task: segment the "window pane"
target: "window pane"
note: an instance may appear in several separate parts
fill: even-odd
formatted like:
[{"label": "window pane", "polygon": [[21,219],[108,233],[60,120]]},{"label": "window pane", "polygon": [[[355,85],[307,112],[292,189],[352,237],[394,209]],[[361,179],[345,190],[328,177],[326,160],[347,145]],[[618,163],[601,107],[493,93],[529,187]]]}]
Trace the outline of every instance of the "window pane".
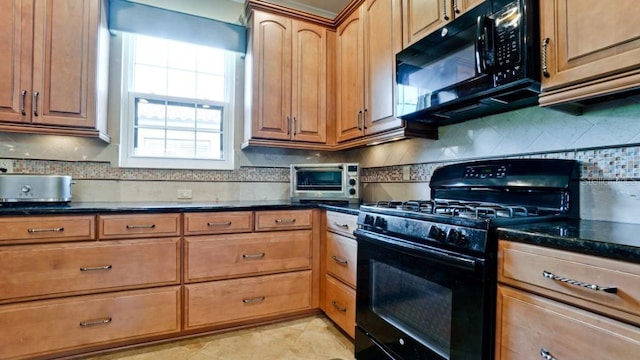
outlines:
[{"label": "window pane", "polygon": [[178,97],[195,98],[196,88],[196,73],[187,71],[180,70],[176,70],[168,69],[168,95]]},{"label": "window pane", "polygon": [[208,130],[220,132],[222,131],[222,116],[223,112],[221,107],[213,107],[207,106],[206,108],[201,106],[197,110],[197,128],[200,130]]},{"label": "window pane", "polygon": [[169,53],[169,57],[168,66],[170,68],[187,70],[192,71],[196,71],[197,48],[193,45],[174,41],[170,41],[169,44],[170,49]]},{"label": "window pane", "polygon": [[159,129],[137,128],[135,132],[136,141],[134,142],[138,145],[134,148],[134,154],[138,156],[152,156],[161,157],[165,155],[165,129]]},{"label": "window pane", "polygon": [[222,134],[216,133],[205,133],[199,132],[197,135],[196,157],[201,158],[222,159]]},{"label": "window pane", "polygon": [[144,93],[166,95],[167,79],[167,74],[165,68],[155,67],[157,66],[137,65],[134,70],[134,82],[133,91]]},{"label": "window pane", "polygon": [[225,53],[223,50],[207,47],[199,46],[197,53],[197,71],[201,73],[206,73],[213,74],[224,75],[225,71]]},{"label": "window pane", "polygon": [[195,104],[189,104],[174,102],[169,102],[167,108],[167,128],[177,128],[188,129],[191,131],[195,131],[195,119],[196,111]]},{"label": "window pane", "polygon": [[224,101],[225,84],[224,83],[225,77],[219,75],[199,74],[197,81],[197,98],[201,99],[205,99],[215,101]]},{"label": "window pane", "polygon": [[140,64],[154,65],[163,67],[167,67],[167,60],[168,46],[166,40],[149,37],[139,35],[136,40],[135,53],[135,63]]},{"label": "window pane", "polygon": [[136,99],[136,118],[135,125],[139,127],[160,127],[164,128],[166,125],[165,121],[166,107],[164,101],[140,99]]},{"label": "window pane", "polygon": [[187,158],[194,158],[195,152],[195,138],[194,140],[195,132],[190,131],[167,130],[167,151],[166,156],[170,157]]}]

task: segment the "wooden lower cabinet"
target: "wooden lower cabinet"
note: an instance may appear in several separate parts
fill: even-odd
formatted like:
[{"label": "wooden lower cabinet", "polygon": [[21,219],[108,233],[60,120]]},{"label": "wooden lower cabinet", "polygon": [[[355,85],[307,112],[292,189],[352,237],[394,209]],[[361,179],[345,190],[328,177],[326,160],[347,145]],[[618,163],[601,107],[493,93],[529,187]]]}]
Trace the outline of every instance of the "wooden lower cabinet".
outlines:
[{"label": "wooden lower cabinet", "polygon": [[162,286],[180,283],[180,264],[179,260],[180,246],[180,237],[151,239],[96,242],[78,242],[12,246],[0,249],[0,303],[39,297],[50,297],[102,291],[117,290],[124,288]]},{"label": "wooden lower cabinet", "polygon": [[346,285],[329,275],[326,275],[325,298],[325,302],[323,305],[324,310],[328,317],[332,320],[349,335],[353,338],[355,337],[355,316],[356,294],[354,289]]},{"label": "wooden lower cabinet", "polygon": [[605,317],[568,305],[501,285],[498,288],[498,318],[496,359],[533,359],[540,358],[569,360],[598,359],[605,360],[618,359],[616,360],[635,359],[640,353],[640,328]]},{"label": "wooden lower cabinet", "polygon": [[206,327],[210,327],[263,317],[275,315],[282,315],[286,313],[311,309],[312,303],[311,297],[312,291],[312,271],[303,271],[236,279],[214,281],[205,283],[191,284],[185,286],[185,329],[192,329]]},{"label": "wooden lower cabinet", "polygon": [[312,237],[312,230],[300,230],[296,231],[259,233],[236,234],[187,237],[185,241],[185,282],[221,279],[228,277],[256,275],[278,272],[306,269],[311,269]]},{"label": "wooden lower cabinet", "polygon": [[357,247],[357,243],[353,234],[356,227],[357,215],[326,211],[326,230],[322,250],[322,286],[320,306],[327,316],[346,333],[353,338],[355,334],[355,320]]},{"label": "wooden lower cabinet", "polygon": [[179,286],[166,287],[113,293],[20,303],[0,306],[0,338],[2,342],[0,349],[0,359],[25,359],[85,348],[89,346],[110,345],[121,342],[170,334],[180,332],[180,315],[181,299]]}]

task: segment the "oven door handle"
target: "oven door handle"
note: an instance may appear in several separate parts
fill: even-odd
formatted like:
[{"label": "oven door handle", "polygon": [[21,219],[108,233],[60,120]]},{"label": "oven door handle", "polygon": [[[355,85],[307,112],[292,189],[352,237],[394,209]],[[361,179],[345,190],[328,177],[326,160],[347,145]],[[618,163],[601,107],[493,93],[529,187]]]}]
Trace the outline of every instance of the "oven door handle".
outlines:
[{"label": "oven door handle", "polygon": [[398,251],[408,252],[410,255],[419,256],[425,258],[458,268],[463,270],[475,272],[478,268],[480,260],[473,259],[451,253],[446,251],[424,246],[416,245],[409,242],[361,229],[357,229],[353,232],[357,240],[363,240],[371,242],[375,244],[391,246]]}]

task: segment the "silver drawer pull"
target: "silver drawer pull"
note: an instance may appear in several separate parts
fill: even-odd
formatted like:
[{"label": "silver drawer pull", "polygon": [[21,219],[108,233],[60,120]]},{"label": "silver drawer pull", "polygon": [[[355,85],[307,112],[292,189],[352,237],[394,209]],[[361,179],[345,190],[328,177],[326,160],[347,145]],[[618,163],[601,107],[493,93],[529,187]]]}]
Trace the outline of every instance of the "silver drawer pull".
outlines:
[{"label": "silver drawer pull", "polygon": [[280,224],[291,224],[295,223],[296,219],[294,218],[290,219],[277,219],[276,218],[275,223]]},{"label": "silver drawer pull", "polygon": [[334,226],[345,229],[349,229],[349,228],[348,224],[340,224],[336,222],[333,222]]},{"label": "silver drawer pull", "polygon": [[264,258],[266,254],[266,253],[262,252],[264,253],[248,254],[242,254],[242,257],[245,259],[251,259]]},{"label": "silver drawer pull", "polygon": [[112,265],[104,265],[106,266],[90,267],[80,267],[80,271],[84,272],[89,271],[95,271],[108,270],[112,269]]},{"label": "silver drawer pull", "polygon": [[334,255],[332,258],[336,263],[343,265],[347,265],[348,263],[348,261],[339,257]]},{"label": "silver drawer pull", "polygon": [[337,302],[338,301],[332,301],[331,304],[340,312],[346,313],[347,309],[344,307],[340,306]]},{"label": "silver drawer pull", "polygon": [[143,224],[139,225],[126,225],[126,228],[129,229],[152,229],[156,227],[156,225],[154,224]]},{"label": "silver drawer pull", "polygon": [[112,317],[107,317],[109,318],[100,319],[96,320],[82,321],[79,323],[80,327],[89,327],[101,325],[105,325],[111,322],[112,322]]},{"label": "silver drawer pull", "polygon": [[207,226],[210,227],[227,226],[229,226],[233,223],[230,221],[226,221],[228,222],[207,222]]},{"label": "silver drawer pull", "polygon": [[617,293],[617,287],[602,287],[598,285],[594,284],[587,283],[559,276],[547,271],[543,271],[542,275],[546,278],[566,283],[573,285],[582,287],[590,289],[596,291],[603,291],[607,293],[613,293],[613,294]]},{"label": "silver drawer pull", "polygon": [[540,351],[540,355],[543,359],[548,360],[558,360],[558,359],[551,355],[547,349],[541,348]]},{"label": "silver drawer pull", "polygon": [[58,228],[30,228],[26,231],[28,231],[28,233],[32,233],[51,232],[63,232],[64,230],[63,226]]},{"label": "silver drawer pull", "polygon": [[260,296],[262,297],[257,297],[253,298],[243,299],[243,303],[247,304],[263,302],[266,298],[265,296]]}]

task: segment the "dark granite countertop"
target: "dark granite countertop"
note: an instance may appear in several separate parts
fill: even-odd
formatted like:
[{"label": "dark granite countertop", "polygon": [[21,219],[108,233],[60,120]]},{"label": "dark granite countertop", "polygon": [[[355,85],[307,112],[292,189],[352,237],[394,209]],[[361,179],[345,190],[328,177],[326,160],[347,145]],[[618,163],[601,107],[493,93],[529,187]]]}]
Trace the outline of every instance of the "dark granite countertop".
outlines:
[{"label": "dark granite countertop", "polygon": [[72,202],[68,204],[56,204],[22,205],[0,204],[0,216],[7,215],[53,215],[76,214],[144,212],[152,213],[183,212],[224,211],[249,210],[273,210],[280,209],[321,208],[353,214],[357,214],[359,205],[346,205],[311,203],[294,203],[288,201],[241,201],[219,202]]},{"label": "dark granite countertop", "polygon": [[582,220],[565,220],[567,221],[547,222],[499,227],[498,232],[501,239],[527,243],[598,256],[631,262],[640,263],[640,224],[623,223],[604,221]]}]

